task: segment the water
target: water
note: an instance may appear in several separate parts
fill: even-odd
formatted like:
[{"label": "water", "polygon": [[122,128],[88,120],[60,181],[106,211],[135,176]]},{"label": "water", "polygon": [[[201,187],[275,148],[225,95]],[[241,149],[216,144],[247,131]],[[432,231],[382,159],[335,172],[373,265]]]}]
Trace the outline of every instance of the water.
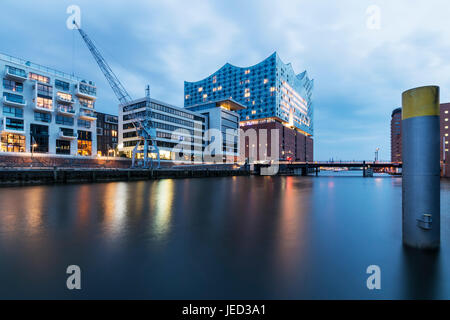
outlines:
[{"label": "water", "polygon": [[[441,180],[442,246],[438,253],[426,253],[403,249],[401,242],[401,179],[389,177],[361,178],[361,172],[348,173],[329,173],[335,176],[303,177],[241,177],[167,180],[94,184],[0,188],[0,298],[140,298],[163,299],[376,299],[450,298],[450,180]],[[66,267],[73,264],[80,265],[82,272],[82,291],[66,290]],[[366,286],[366,267],[373,264],[381,266],[381,291],[369,291]]]}]

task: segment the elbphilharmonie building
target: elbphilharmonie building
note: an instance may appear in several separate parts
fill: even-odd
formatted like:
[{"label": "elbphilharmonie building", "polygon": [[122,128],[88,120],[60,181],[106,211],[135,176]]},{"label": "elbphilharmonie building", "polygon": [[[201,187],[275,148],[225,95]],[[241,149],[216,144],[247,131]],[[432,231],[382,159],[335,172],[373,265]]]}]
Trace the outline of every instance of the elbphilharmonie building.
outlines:
[{"label": "elbphilharmonie building", "polygon": [[312,161],[313,155],[313,107],[312,94],[315,81],[309,78],[306,71],[296,74],[291,64],[285,64],[276,52],[258,64],[248,67],[238,67],[228,63],[212,74],[204,79],[196,82],[184,82],[185,108],[222,99],[232,99],[246,106],[246,108],[238,111],[241,121],[240,126],[245,130],[249,128],[260,129],[280,129],[280,159],[289,160]]}]

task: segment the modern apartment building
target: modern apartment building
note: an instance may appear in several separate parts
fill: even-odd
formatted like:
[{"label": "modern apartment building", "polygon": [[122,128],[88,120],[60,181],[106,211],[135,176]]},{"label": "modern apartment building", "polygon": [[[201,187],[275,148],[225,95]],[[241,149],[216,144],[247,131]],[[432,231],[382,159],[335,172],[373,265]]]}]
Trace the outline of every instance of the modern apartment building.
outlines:
[{"label": "modern apartment building", "polygon": [[[144,97],[136,100],[125,106],[119,106],[119,151],[123,152],[130,158],[134,148],[138,142],[137,133],[133,124],[134,120],[132,114],[136,114],[140,118],[146,117],[152,121],[153,125],[156,129],[157,141],[157,145],[160,150],[160,156],[161,160],[176,160],[181,158],[187,161],[195,160],[201,162],[204,144],[203,141],[203,133],[205,129],[205,118],[201,115],[195,112],[168,104],[157,100]],[[183,146],[185,153],[176,155],[173,148]],[[151,154],[153,158],[157,155]]]},{"label": "modern apartment building", "polygon": [[2,78],[2,85],[0,89],[1,102],[0,115],[0,130],[1,152],[24,152],[89,156],[95,155],[97,147],[95,116],[96,87],[94,83],[59,71],[18,58],[0,53],[0,70]]},{"label": "modern apartment building", "polygon": [[[238,161],[240,147],[239,142],[239,114],[235,111],[243,110],[247,107],[231,99],[225,99],[212,102],[208,102],[186,107],[186,109],[196,112],[205,117],[205,129],[211,131],[205,131],[206,136],[204,140],[207,146],[211,146],[207,153],[217,161],[234,162]],[[216,146],[214,143],[219,135],[221,135],[221,146]],[[215,131],[209,129],[216,129],[216,133]]]},{"label": "modern apartment building", "polygon": [[117,156],[118,138],[118,116],[99,112],[96,112],[97,138],[97,154],[101,156]]},{"label": "modern apartment building", "polygon": [[392,112],[391,119],[391,162],[402,162],[402,144],[401,127],[402,119],[401,112],[401,108],[397,108]]},{"label": "modern apartment building", "polygon": [[[206,78],[196,82],[184,82],[185,107],[189,107],[203,103],[212,102],[225,99],[231,99],[247,107],[236,112],[240,115],[240,125],[243,130],[255,129],[259,134],[259,130],[269,128],[279,130],[280,135],[279,146],[279,159],[288,160],[313,161],[313,107],[312,94],[314,81],[310,79],[305,71],[296,75],[291,64],[283,63],[276,52],[265,60],[251,67],[238,67],[227,63],[221,68]],[[259,151],[259,142],[257,148],[258,159],[264,158],[264,153]],[[248,157],[250,145],[245,145],[245,156]]]},{"label": "modern apartment building", "polygon": [[[450,103],[445,103],[440,105],[440,154],[441,164],[444,170],[446,176],[450,176],[450,168],[449,163],[450,151],[450,128]],[[392,112],[391,121],[391,161],[396,162],[402,162],[402,147],[401,124],[401,108],[397,108]]]}]

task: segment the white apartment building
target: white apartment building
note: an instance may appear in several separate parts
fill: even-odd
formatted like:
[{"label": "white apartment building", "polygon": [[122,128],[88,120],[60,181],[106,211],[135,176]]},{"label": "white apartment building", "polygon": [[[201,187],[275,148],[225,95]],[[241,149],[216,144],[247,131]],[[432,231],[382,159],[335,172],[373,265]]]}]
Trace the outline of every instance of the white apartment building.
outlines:
[{"label": "white apartment building", "polygon": [[96,88],[94,83],[65,73],[18,58],[0,53],[0,73],[2,77],[2,84],[0,88],[0,153],[19,152],[27,152],[68,155],[93,156],[97,153],[96,119],[95,112]]}]

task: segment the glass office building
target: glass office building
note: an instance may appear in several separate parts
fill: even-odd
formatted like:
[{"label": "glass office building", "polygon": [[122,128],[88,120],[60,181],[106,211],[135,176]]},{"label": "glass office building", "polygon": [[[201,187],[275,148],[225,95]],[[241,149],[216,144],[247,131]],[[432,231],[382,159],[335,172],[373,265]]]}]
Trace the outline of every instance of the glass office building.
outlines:
[{"label": "glass office building", "polygon": [[[303,160],[312,161],[313,108],[312,94],[315,81],[309,78],[306,71],[296,74],[293,69],[291,64],[284,64],[276,52],[255,66],[245,67],[238,67],[227,63],[221,68],[206,78],[196,82],[184,82],[184,97],[185,107],[226,99],[232,99],[247,107],[238,111],[241,121],[240,125],[242,129],[253,128],[257,129],[262,126],[267,127],[266,123],[274,123],[273,128],[282,129],[280,141],[280,154],[281,159]],[[285,132],[288,137],[284,139]]]}]

